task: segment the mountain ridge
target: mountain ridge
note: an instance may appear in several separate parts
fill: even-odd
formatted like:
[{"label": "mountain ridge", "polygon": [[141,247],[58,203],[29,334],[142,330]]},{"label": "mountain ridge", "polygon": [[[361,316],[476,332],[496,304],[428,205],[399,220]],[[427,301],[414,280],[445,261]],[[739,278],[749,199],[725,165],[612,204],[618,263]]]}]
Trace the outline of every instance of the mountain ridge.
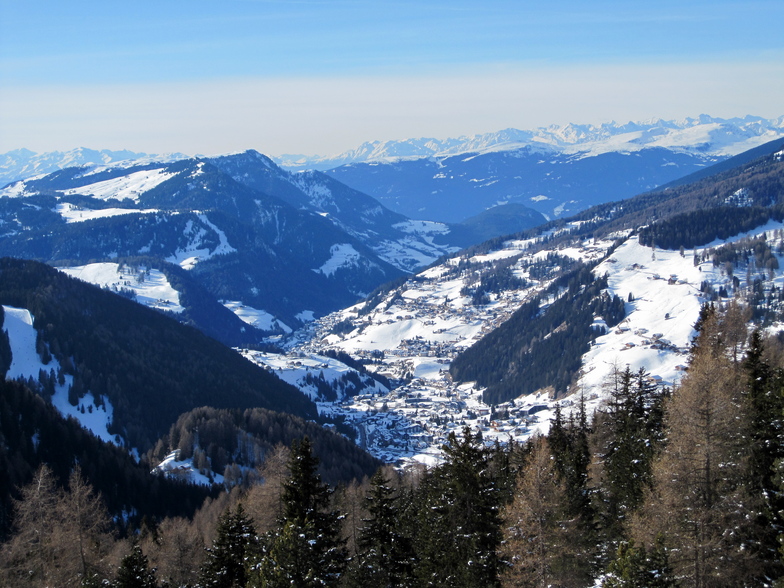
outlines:
[{"label": "mountain ridge", "polygon": [[376,161],[390,163],[410,159],[441,158],[465,154],[480,154],[498,151],[512,151],[524,148],[530,148],[542,154],[557,153],[595,155],[611,151],[634,152],[646,147],[660,146],[687,152],[699,152],[716,156],[734,155],[784,134],[784,116],[770,119],[750,115],[726,119],[704,115],[676,120],[652,119],[621,124],[614,121],[597,125],[571,123],[564,125],[552,125],[529,130],[510,128],[488,133],[444,139],[427,138],[371,141],[337,155],[326,157],[293,155],[272,158],[280,165],[294,169],[329,169],[351,163]]}]

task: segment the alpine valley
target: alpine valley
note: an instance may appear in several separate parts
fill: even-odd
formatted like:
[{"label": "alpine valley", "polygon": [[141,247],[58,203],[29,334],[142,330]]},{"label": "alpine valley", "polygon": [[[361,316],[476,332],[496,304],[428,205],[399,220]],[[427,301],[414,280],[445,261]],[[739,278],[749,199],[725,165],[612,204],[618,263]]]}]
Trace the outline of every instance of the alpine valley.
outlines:
[{"label": "alpine valley", "polygon": [[[514,477],[534,466],[544,438],[572,449],[581,430],[588,461],[600,440],[585,441],[590,421],[603,426],[632,382],[652,398],[668,398],[693,371],[697,335],[712,321],[724,321],[712,344],[732,346],[713,358],[753,357],[746,334],[757,328],[780,351],[784,311],[784,120],[702,118],[698,119],[515,131],[449,141],[428,140],[369,144],[336,158],[269,157],[253,151],[210,157],[150,156],[85,151],[103,159],[14,179],[0,191],[0,341],[1,405],[0,462],[11,475],[0,486],[0,537],[13,535],[10,518],[30,496],[17,488],[31,481],[40,463],[60,463],[54,474],[64,481],[75,459],[118,521],[141,528],[141,518],[190,517],[194,524],[213,525],[242,494],[257,521],[266,520],[271,546],[287,537],[293,488],[280,465],[290,454],[289,474],[311,467],[311,442],[325,480],[341,487],[345,524],[342,540],[356,554],[343,581],[363,585],[363,543],[354,536],[392,493],[412,498],[399,520],[420,550],[399,573],[422,584],[442,571],[426,569],[425,549],[480,535],[431,525],[431,518],[461,502],[427,502],[452,491],[453,464],[487,459],[471,482],[508,480],[476,493],[496,497],[478,523],[490,525],[513,501]],[[576,586],[600,585],[625,532],[612,509],[628,503],[610,493],[599,539],[564,511],[562,529],[592,544],[591,564],[560,572]],[[350,494],[385,463],[413,477],[386,493],[376,481],[368,505],[349,511]],[[471,542],[464,582],[432,585],[485,585],[475,578],[500,575],[500,541],[486,554]],[[597,475],[595,498],[587,498],[588,466],[574,461],[559,474],[564,484],[575,484],[573,512],[584,512],[611,478]],[[59,158],[20,151],[7,154],[5,168],[30,170]],[[185,565],[175,585],[202,585]],[[309,514],[301,523],[303,536],[323,520]],[[222,525],[245,520],[239,508],[220,519]],[[207,579],[218,538],[199,572]],[[263,563],[242,570],[263,577]],[[98,464],[119,464],[104,476]],[[327,517],[326,502],[312,507]],[[583,468],[581,482],[567,473]],[[267,561],[263,548],[251,556]]]}]

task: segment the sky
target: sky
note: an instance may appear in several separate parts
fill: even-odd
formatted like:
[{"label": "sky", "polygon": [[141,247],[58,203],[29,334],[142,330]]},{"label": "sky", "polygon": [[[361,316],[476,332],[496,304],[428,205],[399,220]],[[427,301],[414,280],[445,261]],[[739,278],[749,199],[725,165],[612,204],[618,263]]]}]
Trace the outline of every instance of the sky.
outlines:
[{"label": "sky", "polygon": [[566,123],[590,124],[695,117],[703,113],[725,118],[753,115],[776,119],[784,114],[784,1],[660,0],[656,2],[585,0],[472,0],[171,0],[120,2],[109,0],[0,0],[0,154],[21,147],[41,152],[82,147],[161,153],[214,154],[253,148],[267,154],[335,155],[367,141],[430,137],[443,139],[513,128],[528,129]]}]

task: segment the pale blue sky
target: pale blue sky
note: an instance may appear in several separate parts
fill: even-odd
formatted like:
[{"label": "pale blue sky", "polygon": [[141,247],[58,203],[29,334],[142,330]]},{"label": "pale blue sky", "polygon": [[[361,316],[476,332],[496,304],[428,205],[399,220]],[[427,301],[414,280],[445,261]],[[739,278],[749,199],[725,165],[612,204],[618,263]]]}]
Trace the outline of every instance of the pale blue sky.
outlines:
[{"label": "pale blue sky", "polygon": [[525,1],[443,2],[298,0],[161,0],[155,2],[0,0],[0,153],[20,146],[39,151],[80,147],[213,153],[253,147],[267,153],[334,154],[368,140],[431,136],[442,137],[571,122],[586,123],[694,116],[703,113],[726,117],[754,114],[773,118],[784,114],[784,2],[774,1]]}]

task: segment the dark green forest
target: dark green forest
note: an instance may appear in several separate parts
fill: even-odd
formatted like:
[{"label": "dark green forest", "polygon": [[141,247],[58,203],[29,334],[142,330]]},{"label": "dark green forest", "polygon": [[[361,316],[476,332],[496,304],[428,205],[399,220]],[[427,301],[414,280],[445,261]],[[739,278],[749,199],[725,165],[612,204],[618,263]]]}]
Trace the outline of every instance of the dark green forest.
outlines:
[{"label": "dark green forest", "polygon": [[[323,482],[316,445],[306,436],[268,451],[253,484],[240,485],[209,499],[190,517],[149,517],[135,533],[121,535],[109,519],[100,520],[102,500],[78,468],[70,472],[67,485],[58,487],[49,468],[41,468],[18,491],[13,512],[15,527],[0,548],[1,581],[14,586],[72,585],[163,586],[478,586],[585,587],[620,588],[775,586],[784,574],[779,548],[782,532],[784,447],[779,435],[784,419],[784,342],[744,331],[741,308],[731,305],[725,309],[703,306],[686,376],[674,390],[652,385],[643,369],[618,371],[607,384],[606,401],[591,418],[581,402],[556,411],[547,437],[534,437],[523,445],[489,445],[470,428],[446,438],[441,465],[398,472],[386,466],[368,478],[332,485]],[[44,504],[50,513],[46,533],[36,533],[35,520]],[[91,505],[89,517],[74,517],[73,505]],[[215,423],[239,419],[239,413],[221,411]],[[78,529],[88,542],[69,541]]]},{"label": "dark green forest", "polygon": [[132,446],[146,452],[182,413],[199,406],[211,405],[220,408],[243,408],[261,407],[315,419],[315,406],[299,391],[197,330],[129,300],[67,276],[41,263],[6,258],[0,261],[0,304],[28,309],[34,317],[34,328],[64,372],[74,376],[72,395],[77,400],[89,390],[99,403],[104,395],[114,407],[113,433],[120,435]]},{"label": "dark green forest", "polygon": [[551,386],[557,396],[564,394],[580,369],[582,355],[588,351],[591,341],[604,333],[601,329],[593,327],[594,316],[601,316],[609,328],[618,324],[625,316],[624,303],[618,296],[610,297],[606,292],[606,278],[594,278],[590,267],[584,266],[572,270],[557,279],[542,293],[525,302],[507,321],[455,358],[450,367],[450,373],[456,381],[476,381],[479,386],[486,387],[483,397],[485,403],[493,405]]}]

